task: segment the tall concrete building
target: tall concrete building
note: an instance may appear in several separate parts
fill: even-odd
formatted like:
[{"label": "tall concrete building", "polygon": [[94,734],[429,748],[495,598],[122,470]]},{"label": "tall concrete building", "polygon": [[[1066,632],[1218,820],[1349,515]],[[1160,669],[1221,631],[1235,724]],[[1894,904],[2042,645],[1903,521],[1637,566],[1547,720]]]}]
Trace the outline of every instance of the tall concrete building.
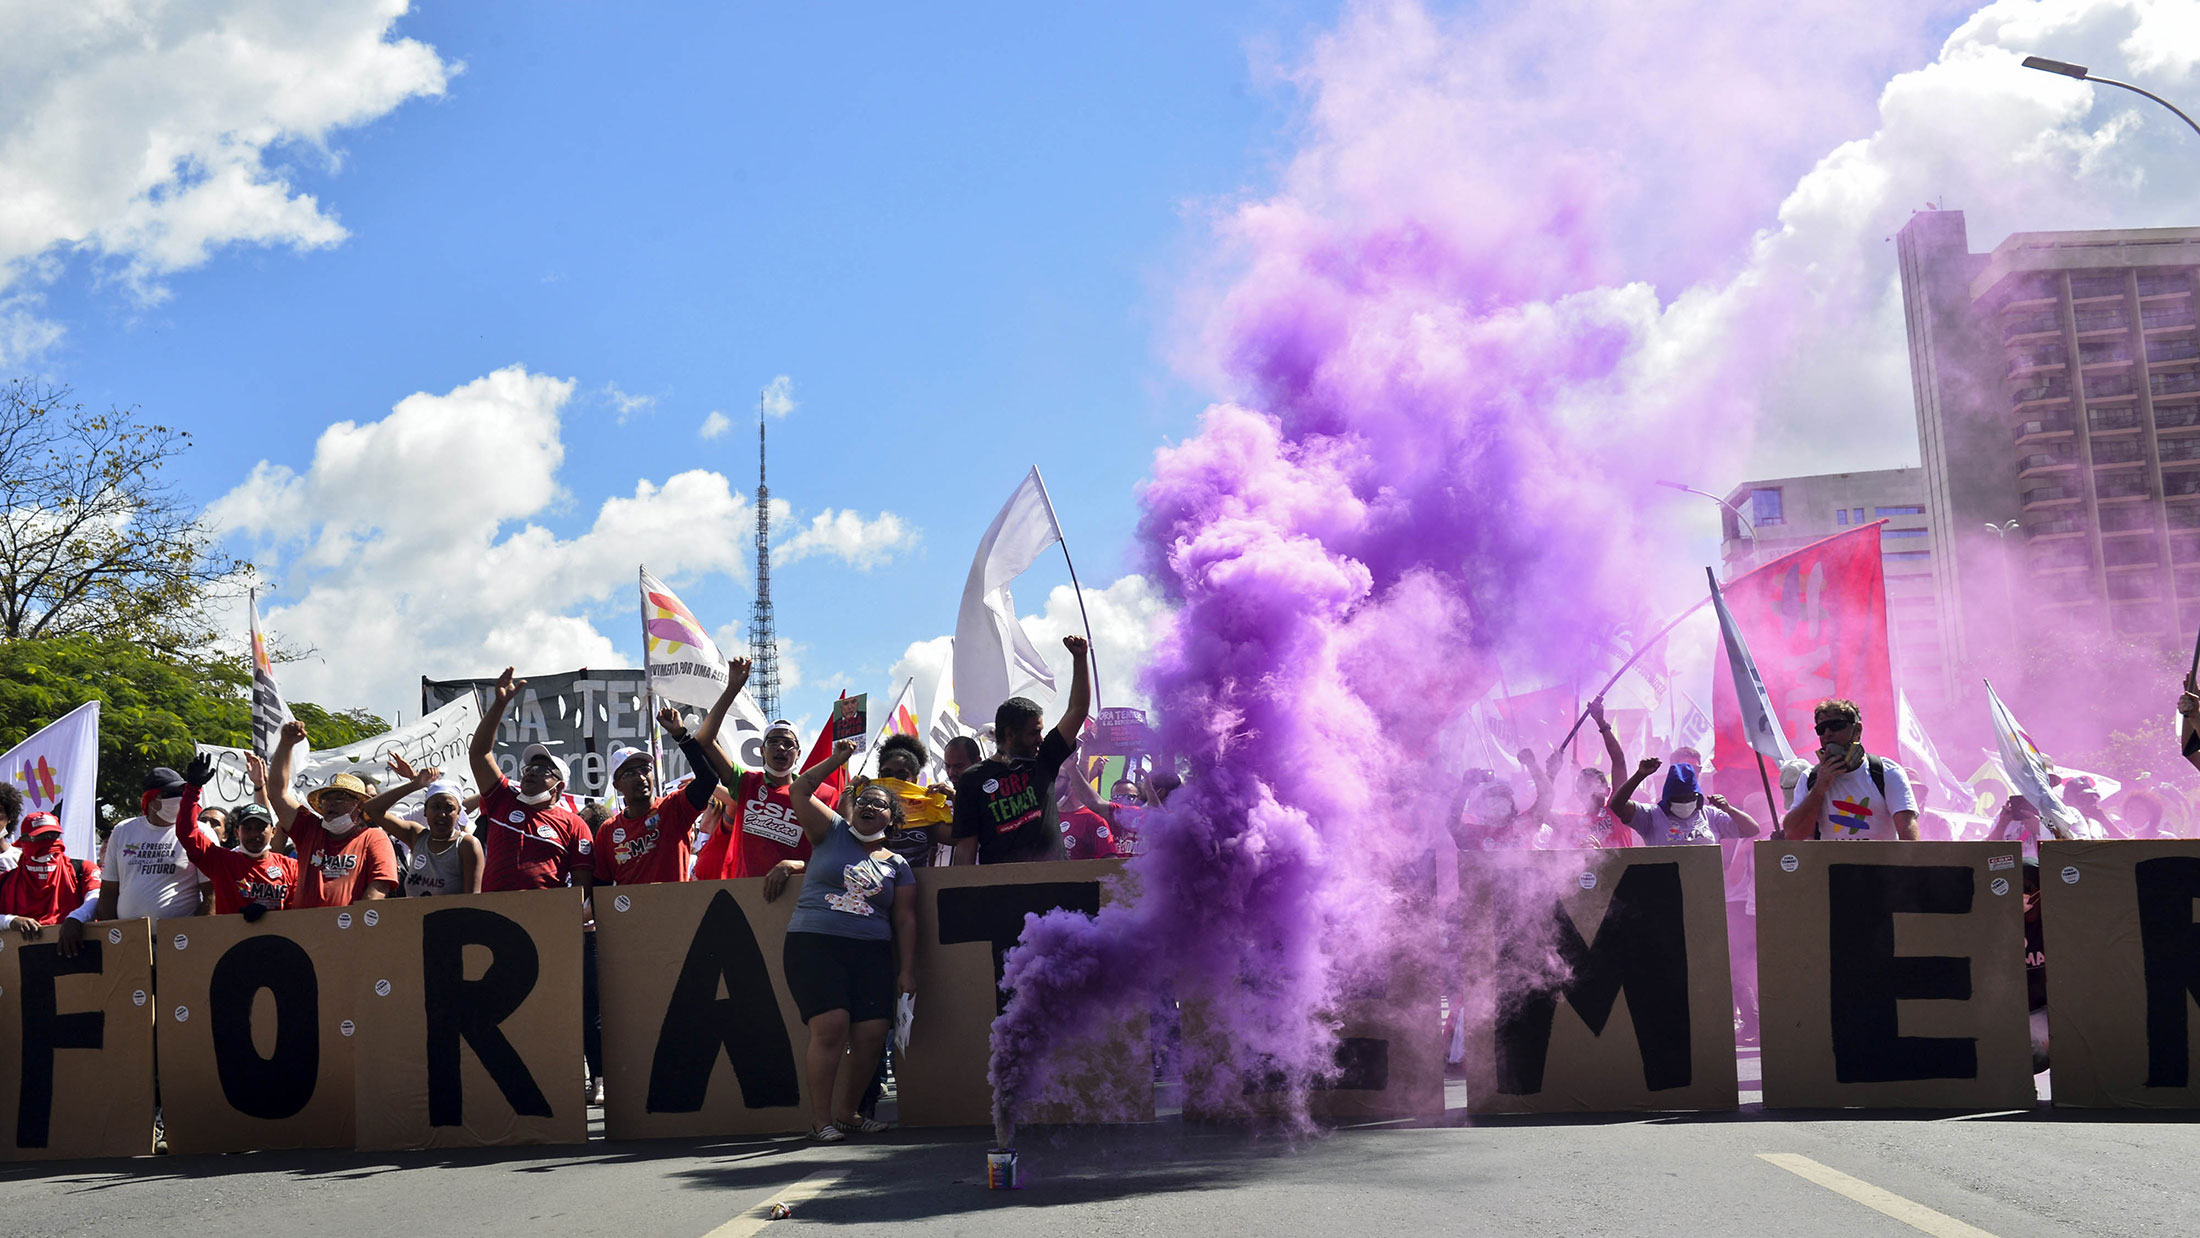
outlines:
[{"label": "tall concrete building", "polygon": [[[1946,680],[1924,470],[1918,467],[1746,481],[1728,493],[1721,548],[1724,574],[1729,579],[1812,542],[1881,519],[1888,521],[1880,535],[1887,594],[1891,652],[1896,682],[1920,712],[1930,712],[1945,700]],[[1732,509],[1739,509],[1755,533],[1750,537]]]},{"label": "tall concrete building", "polygon": [[2004,659],[2034,630],[2082,616],[2122,635],[2180,640],[2200,624],[2200,340],[2195,327],[2196,277],[2200,277],[2200,228],[2013,234],[1989,253],[1970,253],[1962,212],[1936,211],[1915,214],[1897,236],[1942,644],[1951,685]]}]

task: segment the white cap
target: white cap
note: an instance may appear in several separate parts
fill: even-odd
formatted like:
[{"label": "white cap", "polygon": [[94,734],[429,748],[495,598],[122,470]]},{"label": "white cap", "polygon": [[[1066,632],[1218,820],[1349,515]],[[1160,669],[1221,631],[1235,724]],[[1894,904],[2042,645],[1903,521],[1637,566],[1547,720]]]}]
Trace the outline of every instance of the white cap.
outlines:
[{"label": "white cap", "polygon": [[538,757],[547,759],[554,768],[561,782],[571,784],[569,768],[564,760],[551,753],[547,747],[540,743],[534,743],[527,746],[521,753],[520,763],[522,771]]},{"label": "white cap", "polygon": [[650,755],[646,749],[632,746],[621,746],[613,749],[606,767],[608,774],[615,777],[620,770],[630,761],[637,758],[647,759]]}]

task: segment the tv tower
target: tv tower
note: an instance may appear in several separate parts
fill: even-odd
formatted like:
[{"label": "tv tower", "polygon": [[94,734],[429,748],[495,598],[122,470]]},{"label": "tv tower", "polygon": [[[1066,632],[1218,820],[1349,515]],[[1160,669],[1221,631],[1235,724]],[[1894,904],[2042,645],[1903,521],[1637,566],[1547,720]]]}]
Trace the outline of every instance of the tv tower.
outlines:
[{"label": "tv tower", "polygon": [[752,667],[748,687],[767,720],[775,720],[780,716],[779,685],[773,613],[770,589],[769,537],[770,529],[769,490],[766,478],[764,400],[759,395],[759,481],[755,494],[757,512],[755,596],[748,637]]}]

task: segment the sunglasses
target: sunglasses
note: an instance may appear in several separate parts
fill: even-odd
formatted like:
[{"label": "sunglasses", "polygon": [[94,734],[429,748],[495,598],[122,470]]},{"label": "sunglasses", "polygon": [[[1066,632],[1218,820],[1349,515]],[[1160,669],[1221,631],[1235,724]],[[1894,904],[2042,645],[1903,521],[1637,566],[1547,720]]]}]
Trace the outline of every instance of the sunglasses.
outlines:
[{"label": "sunglasses", "polygon": [[1848,729],[1857,724],[1855,719],[1833,720],[1817,721],[1814,729],[1818,735],[1824,736]]}]

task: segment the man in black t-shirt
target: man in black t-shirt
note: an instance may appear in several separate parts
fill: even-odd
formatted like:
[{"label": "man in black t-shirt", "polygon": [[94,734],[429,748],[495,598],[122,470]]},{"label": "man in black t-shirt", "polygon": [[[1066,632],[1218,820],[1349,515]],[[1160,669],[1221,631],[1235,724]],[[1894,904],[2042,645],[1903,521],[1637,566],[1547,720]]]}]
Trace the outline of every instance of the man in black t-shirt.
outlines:
[{"label": "man in black t-shirt", "polygon": [[953,826],[955,864],[993,864],[1064,859],[1065,853],[1053,789],[1059,768],[1075,749],[1076,739],[1089,711],[1090,685],[1086,640],[1073,634],[1062,642],[1073,658],[1073,680],[1064,713],[1052,730],[1044,729],[1040,707],[1024,697],[1011,697],[997,708],[995,722],[997,755],[966,770],[956,781]]}]

